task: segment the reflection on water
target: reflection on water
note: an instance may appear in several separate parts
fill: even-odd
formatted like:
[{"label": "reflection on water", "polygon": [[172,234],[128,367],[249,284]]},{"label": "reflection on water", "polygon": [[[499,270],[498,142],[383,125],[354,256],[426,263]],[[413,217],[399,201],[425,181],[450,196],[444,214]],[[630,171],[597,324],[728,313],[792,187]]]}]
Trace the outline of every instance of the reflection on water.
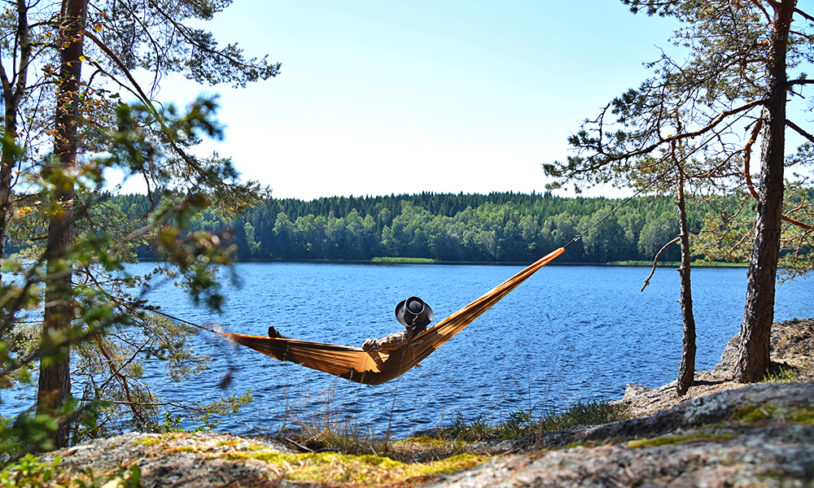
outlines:
[{"label": "reflection on water", "polygon": [[[628,267],[550,266],[543,269],[411,371],[385,385],[367,387],[289,363],[279,362],[246,348],[234,348],[213,337],[199,336],[196,347],[214,358],[211,369],[186,382],[174,383],[148,371],[146,379],[166,401],[210,401],[251,389],[256,401],[222,422],[218,430],[252,434],[276,427],[293,413],[303,415],[329,407],[354,420],[362,431],[381,433],[389,427],[398,436],[452,422],[458,415],[499,420],[518,409],[562,407],[579,400],[620,398],[627,382],[655,387],[675,379],[682,350],[678,276],[674,269],[659,269],[644,294],[639,291],[649,269]],[[168,313],[199,323],[217,323],[228,331],[264,335],[270,323],[288,337],[359,346],[366,338],[383,336],[402,329],[392,314],[396,303],[411,295],[421,296],[433,307],[438,322],[520,270],[518,266],[362,265],[282,263],[241,263],[235,267],[243,285],[226,287],[227,303],[222,316],[195,309],[179,289],[168,284],[150,297]],[[694,302],[698,334],[697,370],[709,369],[717,362],[727,340],[738,331],[745,293],[745,269],[693,269]],[[814,316],[814,282],[803,280],[778,286],[776,320]],[[228,367],[234,367],[234,380],[228,390],[218,390],[217,384]],[[134,268],[146,270],[152,265],[145,263]]]}]

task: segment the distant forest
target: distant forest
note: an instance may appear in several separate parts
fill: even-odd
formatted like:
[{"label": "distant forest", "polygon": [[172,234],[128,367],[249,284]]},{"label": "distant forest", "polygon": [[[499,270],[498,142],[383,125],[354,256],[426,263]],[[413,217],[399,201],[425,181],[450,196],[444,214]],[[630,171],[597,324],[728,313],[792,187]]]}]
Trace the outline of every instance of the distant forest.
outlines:
[{"label": "distant forest", "polygon": [[[564,198],[546,194],[495,193],[489,194],[445,194],[423,193],[414,195],[397,195],[373,197],[334,197],[305,201],[293,199],[270,199],[251,208],[240,217],[226,221],[209,212],[192,219],[192,230],[222,231],[230,228],[238,260],[333,260],[368,261],[375,257],[429,258],[442,261],[487,262],[529,262],[568,242],[576,235],[607,215],[621,201],[607,198]],[[668,197],[636,198],[587,232],[582,239],[568,249],[565,262],[602,263],[625,260],[651,260],[661,247],[678,234],[675,204]],[[146,213],[150,204],[144,195],[113,196],[111,202],[127,215],[135,217]],[[698,230],[703,223],[704,214],[692,206],[689,216],[690,228]],[[139,259],[157,259],[153,249],[146,245],[139,248]],[[678,261],[678,246],[672,246],[663,256],[664,260]],[[733,198],[729,205],[737,205]]]}]

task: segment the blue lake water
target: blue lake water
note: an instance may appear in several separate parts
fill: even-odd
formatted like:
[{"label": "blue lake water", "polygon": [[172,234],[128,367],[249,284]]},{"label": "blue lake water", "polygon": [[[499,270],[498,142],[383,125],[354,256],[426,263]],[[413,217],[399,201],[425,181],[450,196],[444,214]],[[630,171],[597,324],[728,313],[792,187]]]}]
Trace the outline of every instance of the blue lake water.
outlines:
[{"label": "blue lake water", "polygon": [[[245,434],[269,432],[284,423],[294,423],[291,413],[324,412],[326,408],[353,421],[362,432],[382,433],[388,427],[399,436],[453,422],[458,414],[468,419],[481,415],[494,422],[519,409],[563,408],[579,400],[619,399],[629,382],[656,388],[675,379],[680,358],[682,333],[678,273],[673,268],[659,268],[644,293],[639,291],[650,269],[637,267],[560,266],[548,265],[410,372],[382,386],[359,385],[290,363],[279,362],[251,350],[228,346],[204,334],[195,339],[197,349],[213,356],[211,369],[186,382],[174,383],[148,369],[145,379],[165,401],[215,401],[221,396],[251,390],[256,401],[221,422],[218,430]],[[226,286],[227,303],[221,316],[195,308],[180,289],[168,284],[149,297],[170,314],[198,323],[218,324],[228,331],[264,335],[270,323],[288,337],[359,346],[366,338],[380,337],[402,329],[392,314],[396,302],[415,294],[432,305],[438,322],[520,270],[521,266],[436,265],[371,265],[280,263],[240,263],[234,268],[242,286]],[[694,306],[697,326],[697,370],[710,369],[719,359],[727,340],[739,330],[745,294],[746,270],[741,268],[693,269]],[[814,280],[798,280],[778,286],[775,320],[814,317]],[[227,390],[217,386],[227,368],[234,367],[234,380]],[[149,270],[150,263],[135,265],[134,270]]]}]

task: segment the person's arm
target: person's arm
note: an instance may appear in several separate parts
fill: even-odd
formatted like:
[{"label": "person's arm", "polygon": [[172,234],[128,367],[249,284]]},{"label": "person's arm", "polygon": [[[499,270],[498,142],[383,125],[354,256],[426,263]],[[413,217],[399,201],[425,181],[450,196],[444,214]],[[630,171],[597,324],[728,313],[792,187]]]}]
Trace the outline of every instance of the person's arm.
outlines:
[{"label": "person's arm", "polygon": [[401,332],[392,334],[380,339],[374,339],[377,351],[389,353],[400,348],[408,342],[406,332]]}]

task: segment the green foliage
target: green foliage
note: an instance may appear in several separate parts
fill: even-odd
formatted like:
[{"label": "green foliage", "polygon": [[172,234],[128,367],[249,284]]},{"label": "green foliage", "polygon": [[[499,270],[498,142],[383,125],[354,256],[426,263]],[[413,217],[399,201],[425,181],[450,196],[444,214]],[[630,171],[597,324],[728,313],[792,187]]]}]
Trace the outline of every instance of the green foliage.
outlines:
[{"label": "green foliage", "polygon": [[[171,280],[184,287],[195,301],[217,311],[223,303],[215,268],[232,263],[231,235],[223,230],[220,234],[191,225],[203,209],[215,206],[214,215],[230,219],[268,195],[256,182],[241,183],[231,161],[216,154],[198,157],[192,149],[204,138],[220,139],[216,98],[201,97],[184,109],[150,100],[164,75],[180,72],[198,82],[243,84],[277,75],[280,65],[245,55],[235,43],[220,47],[213,35],[197,25],[229,5],[230,1],[134,2],[127,0],[68,1],[61,4],[10,4],[0,15],[0,41],[11,64],[1,66],[6,117],[1,122],[3,152],[0,174],[0,262],[4,273],[0,292],[0,389],[19,383],[31,385],[31,372],[40,366],[37,414],[24,413],[13,419],[3,419],[3,451],[14,458],[26,450],[47,449],[49,431],[56,446],[65,446],[69,431],[74,441],[123,429],[156,429],[162,412],[171,406],[155,397],[141,380],[144,357],[164,363],[171,378],[179,380],[203,369],[208,361],[191,350],[185,340],[193,331],[154,316],[145,296],[161,282]],[[109,170],[127,180],[135,177],[147,185],[147,195],[137,203],[124,198],[113,203],[105,191]],[[245,404],[249,397],[236,396],[208,406],[186,405],[208,426],[219,412]],[[131,275],[124,264],[135,261],[144,248],[167,263],[144,276]],[[138,70],[153,75],[153,86],[145,90],[132,74]],[[30,85],[27,76],[34,66],[42,76]],[[122,93],[138,102],[130,105],[122,102]]]},{"label": "green foliage", "polygon": [[[439,261],[480,262],[529,262],[568,242],[576,235],[612,212],[620,201],[601,198],[560,198],[549,195],[501,193],[485,195],[423,193],[415,195],[323,198],[311,201],[268,199],[250,207],[240,216],[228,219],[207,211],[191,221],[192,228],[208,231],[232,229],[229,243],[236,246],[234,256],[241,260],[262,259],[285,260],[374,260],[378,262],[417,258]],[[587,232],[582,240],[570,247],[561,262],[607,262],[633,260],[651,262],[656,252],[678,232],[672,199],[661,197],[642,197],[631,201]],[[689,212],[690,227],[700,229],[711,212],[738,211],[740,202],[734,197],[708,201],[696,198]],[[146,196],[126,195],[110,199],[125,211],[136,215],[146,204]],[[677,261],[679,250],[677,246],[667,250],[661,259]],[[143,258],[157,258],[156,249],[141,247],[138,254]],[[708,247],[710,254],[720,258],[719,248]],[[751,207],[739,212],[745,216],[754,216]]]},{"label": "green foliage", "polygon": [[133,464],[129,468],[123,467],[112,472],[101,475],[96,474],[89,468],[85,473],[74,473],[69,470],[60,470],[61,457],[57,456],[49,463],[45,462],[29,453],[14,463],[10,463],[0,471],[0,487],[40,488],[74,486],[78,488],[100,488],[113,486],[123,488],[138,488],[142,487],[141,478],[141,470],[137,464]]},{"label": "green foliage", "polygon": [[16,462],[5,467],[0,473],[0,487],[42,487],[49,486],[55,475],[61,460],[59,457],[55,457],[52,463],[49,464],[41,462],[40,458],[27,454]]},{"label": "green foliage", "polygon": [[[814,241],[812,231],[811,174],[814,151],[811,133],[805,122],[810,119],[811,106],[803,101],[810,84],[806,72],[814,60],[811,15],[796,7],[794,2],[706,0],[622,0],[632,11],[674,18],[678,26],[669,40],[675,49],[665,49],[659,58],[645,64],[651,73],[640,85],[619,95],[595,116],[588,118],[568,140],[571,150],[566,160],[542,165],[545,172],[553,178],[549,189],[572,184],[577,190],[603,184],[629,188],[648,194],[678,193],[679,183],[687,194],[696,195],[687,205],[710,204],[702,214],[702,224],[690,222],[689,229],[701,230],[699,239],[691,244],[694,253],[710,260],[745,262],[762,246],[774,247],[775,229],[762,236],[756,228],[755,207],[759,198],[761,210],[783,205],[782,214],[798,223],[785,221],[782,226],[780,266],[788,277],[799,276],[814,268],[811,251]],[[675,234],[678,226],[660,213],[648,218],[638,242],[640,253],[653,253],[666,242],[665,235]],[[786,129],[769,130],[770,120],[787,120]],[[805,142],[795,149],[783,145],[801,135]],[[782,80],[773,80],[767,73],[782,65]],[[777,219],[777,214],[761,216],[760,222]],[[768,104],[771,97],[788,101],[782,104]],[[756,188],[777,181],[777,188]],[[784,43],[784,50],[773,50],[775,43]],[[765,181],[759,182],[757,172],[760,167]],[[770,289],[771,283],[761,283],[760,289]],[[727,202],[718,208],[715,202]]]},{"label": "green foliage", "polygon": [[776,383],[779,382],[793,382],[798,381],[798,374],[792,367],[777,367],[775,368],[771,368],[767,371],[762,380],[762,382]]},{"label": "green foliage", "polygon": [[404,264],[430,264],[436,262],[434,259],[428,258],[418,258],[396,257],[375,257],[370,260],[374,263],[387,264],[395,264],[399,263]]},{"label": "green foliage", "polygon": [[[245,213],[233,218],[225,218],[208,210],[190,221],[191,228],[209,232],[229,231],[227,244],[235,246],[233,256],[241,260],[350,260],[384,262],[416,262],[412,259],[469,262],[529,262],[569,241],[576,235],[604,217],[608,217],[585,234],[583,239],[570,247],[560,262],[593,263],[636,261],[651,263],[656,252],[678,234],[673,200],[665,197],[644,197],[633,199],[609,217],[620,201],[601,198],[560,198],[549,195],[498,193],[486,195],[456,195],[423,193],[415,195],[323,198],[311,201],[267,199],[246,209]],[[689,227],[697,232],[692,241],[695,259],[700,262],[743,263],[748,260],[748,236],[754,221],[754,206],[739,193],[724,197],[694,197],[689,200]],[[810,237],[798,236],[788,241],[795,245],[781,251],[782,264],[790,266],[789,271],[804,272],[804,262],[814,259]],[[110,202],[135,215],[146,205],[146,197],[135,195],[111,197]],[[679,246],[669,246],[660,258],[662,262],[678,262]],[[157,248],[141,246],[139,256],[146,259],[158,259]],[[722,230],[721,217],[726,219],[727,228]]]},{"label": "green foliage", "polygon": [[471,420],[467,420],[459,414],[453,424],[440,430],[439,436],[444,439],[458,440],[472,442],[494,439],[515,439],[526,438],[532,435],[566,429],[582,425],[597,425],[622,420],[628,417],[625,405],[594,401],[586,402],[579,401],[563,411],[550,410],[538,415],[534,415],[533,410],[518,410],[511,412],[505,421],[492,425],[488,423],[482,414]]},{"label": "green foliage", "polygon": [[[149,113],[141,108],[119,107],[118,125],[102,135],[99,126],[94,137],[111,150],[89,163],[89,168],[71,173],[52,166],[30,179],[31,188],[38,188],[41,205],[11,221],[11,242],[42,242],[36,233],[44,231],[45,226],[31,225],[62,209],[53,203],[52,191],[65,185],[73,186],[77,193],[73,243],[57,265],[42,266],[45,251],[36,244],[3,261],[4,270],[12,273],[0,291],[0,333],[0,388],[27,381],[38,362],[46,366],[66,357],[71,349],[74,391],[80,391],[80,398],[68,398],[59,411],[42,414],[22,414],[13,419],[4,419],[1,428],[3,436],[2,453],[12,459],[25,453],[53,448],[49,442],[58,425],[70,425],[74,442],[127,429],[161,430],[160,418],[171,409],[182,409],[190,420],[211,428],[219,416],[251,402],[250,394],[232,396],[208,405],[176,405],[160,401],[141,380],[143,359],[158,360],[166,366],[168,376],[177,382],[206,369],[209,360],[190,349],[186,340],[195,330],[150,313],[150,307],[143,297],[156,286],[169,278],[186,288],[192,299],[216,310],[223,304],[215,267],[231,264],[234,247],[229,244],[229,234],[190,229],[190,222],[213,201],[205,191],[227,183],[236,176],[228,160],[203,161],[191,174],[189,192],[162,191],[160,202],[130,202],[126,198],[115,202],[97,190],[102,183],[101,168],[112,167],[135,173],[156,167],[151,176],[156,183],[183,185],[159,142],[142,127]],[[53,279],[52,272],[72,272],[75,285],[69,290],[74,319],[66,328],[50,330],[38,341],[43,283]],[[196,140],[198,132],[216,133],[216,125],[210,119],[215,107],[211,102],[199,100],[185,113],[165,118],[163,126],[179,144],[182,136]],[[133,261],[146,243],[167,262],[144,276],[131,275],[123,264]],[[136,206],[140,208],[141,214],[125,214]],[[243,202],[236,201],[232,204],[242,208]]]},{"label": "green foliage", "polygon": [[36,415],[25,413],[12,418],[0,418],[0,462],[18,458],[28,452],[49,450],[54,447],[50,439],[51,433],[57,429],[57,421],[54,417],[47,415]]},{"label": "green foliage", "polygon": [[561,412],[554,410],[545,413],[539,420],[537,425],[541,432],[546,432],[565,429],[580,425],[595,425],[618,421],[627,418],[627,410],[625,406],[621,404],[612,404],[607,402],[597,401],[587,401],[589,402],[578,401],[567,409]]}]

